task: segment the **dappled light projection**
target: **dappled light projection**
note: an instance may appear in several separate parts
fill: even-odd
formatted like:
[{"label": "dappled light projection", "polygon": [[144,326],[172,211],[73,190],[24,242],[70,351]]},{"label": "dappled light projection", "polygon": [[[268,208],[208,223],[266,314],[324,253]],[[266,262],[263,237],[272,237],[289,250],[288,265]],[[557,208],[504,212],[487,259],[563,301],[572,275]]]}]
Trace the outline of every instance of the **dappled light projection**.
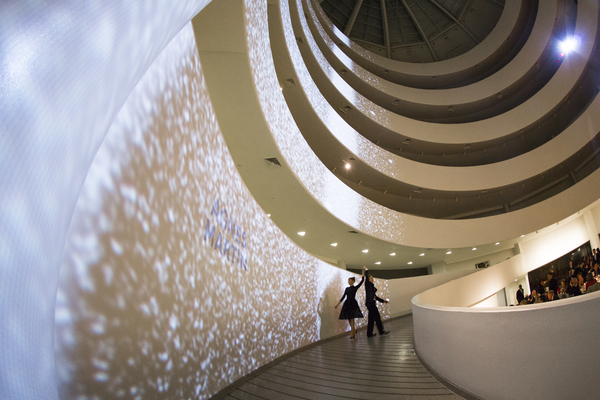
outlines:
[{"label": "dappled light projection", "polygon": [[232,382],[285,353],[312,342],[347,330],[347,323],[338,320],[334,308],[351,274],[330,266],[308,255],[280,232],[258,206],[239,177],[219,130],[201,71],[192,29],[189,24],[150,68],[117,117],[93,163],[79,198],[66,244],[56,305],[56,356],[60,395],[62,399],[122,398],[208,398]]},{"label": "dappled light projection", "polygon": [[[272,58],[263,56],[270,49],[266,15],[266,3],[248,3],[245,12],[248,23],[247,36],[250,64],[259,100],[275,141],[286,161],[308,192],[335,217],[363,232],[385,240],[400,243],[404,235],[404,227],[400,226],[404,218],[403,214],[396,213],[365,198],[347,186],[328,170],[311,149],[296,125],[290,113],[278,83]],[[338,138],[351,148],[364,149],[366,140],[354,131],[336,114],[325,111],[321,117],[328,126],[335,125],[331,133],[338,133],[339,125],[346,125],[347,129]],[[325,110],[326,102],[314,84],[303,87],[317,112]],[[290,44],[289,10],[287,4],[281,4],[285,15],[283,23]],[[291,56],[295,65],[302,65],[301,56],[295,44],[289,47]],[[380,231],[383,225],[401,228],[390,231]],[[302,78],[309,73],[303,68],[299,72],[299,78],[304,85]],[[374,214],[381,222],[373,224],[370,219]],[[389,160],[387,156],[383,164],[389,169]],[[375,155],[364,152],[366,156],[372,157]],[[389,155],[385,150],[381,150],[381,154]]]}]

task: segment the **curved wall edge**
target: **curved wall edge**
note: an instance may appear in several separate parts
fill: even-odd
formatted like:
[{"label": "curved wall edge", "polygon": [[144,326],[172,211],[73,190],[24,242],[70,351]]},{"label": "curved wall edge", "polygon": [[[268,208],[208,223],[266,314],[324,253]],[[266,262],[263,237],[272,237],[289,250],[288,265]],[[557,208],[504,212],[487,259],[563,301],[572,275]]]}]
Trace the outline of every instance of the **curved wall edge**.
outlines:
[{"label": "curved wall edge", "polygon": [[[286,191],[277,191],[277,197],[289,204],[297,203],[300,196],[308,200],[307,210],[321,214],[324,209],[334,224],[342,223],[375,238],[407,246],[428,248],[435,242],[437,248],[467,247],[517,237],[524,233],[543,228],[565,218],[590,205],[600,197],[600,170],[594,173],[558,195],[529,207],[506,214],[472,220],[433,220],[392,211],[359,195],[336,178],[314,154],[298,130],[283,97],[271,58],[263,56],[271,53],[266,26],[266,16],[249,19],[248,33],[258,34],[262,29],[253,28],[251,24],[265,24],[264,36],[237,37],[230,35],[220,40],[248,41],[249,55],[240,50],[231,53],[205,52],[214,60],[213,73],[215,80],[210,78],[211,73],[207,72],[209,89],[216,84],[212,97],[222,130],[236,164],[246,165],[261,162],[259,153],[266,157],[281,156],[285,166],[282,172],[290,177],[286,182]],[[231,100],[246,106],[254,112],[242,113],[232,110],[227,101]],[[228,76],[236,76],[239,80],[231,80],[218,72],[228,70]],[[236,134],[241,130],[252,131],[256,136]],[[250,187],[253,193],[261,192],[265,197],[265,189],[262,185],[259,192]],[[254,85],[249,85],[247,78],[249,73]],[[487,229],[490,224],[496,226],[494,230]],[[256,148],[259,154],[247,151]],[[249,182],[256,181],[256,177],[250,177]]]},{"label": "curved wall edge", "polygon": [[[518,54],[505,66],[496,73],[482,80],[474,82],[468,85],[442,89],[423,89],[415,87],[410,87],[395,83],[378,76],[363,68],[344,53],[340,52],[338,47],[324,31],[319,19],[312,8],[308,10],[301,8],[308,0],[298,0],[297,4],[299,9],[305,13],[309,12],[312,18],[307,18],[309,24],[303,28],[303,34],[310,38],[311,46],[314,50],[318,47],[329,67],[339,73],[343,69],[345,73],[342,78],[356,91],[369,99],[374,98],[373,102],[385,108],[382,104],[398,99],[410,103],[427,106],[458,106],[481,101],[488,97],[495,96],[509,86],[514,84],[535,67],[536,62],[551,45],[553,27],[557,19],[557,0],[545,3],[543,7],[539,8],[533,29],[528,40]],[[479,45],[480,47],[496,45],[490,41]],[[425,64],[421,64],[420,68],[427,68]],[[349,81],[347,73],[353,76]],[[320,35],[313,34],[316,30]],[[510,31],[505,27],[504,32]]]},{"label": "curved wall edge", "polygon": [[[575,33],[581,36],[583,41],[579,51],[568,55],[563,60],[558,70],[546,85],[518,107],[493,117],[468,123],[450,124],[429,123],[411,119],[391,112],[373,104],[363,107],[358,100],[363,96],[359,95],[355,98],[348,96],[346,100],[350,104],[367,116],[370,107],[388,116],[381,121],[380,125],[391,132],[400,134],[406,137],[432,143],[455,144],[470,144],[500,139],[508,132],[513,133],[526,128],[547,114],[550,110],[559,105],[562,100],[571,90],[588,64],[597,33],[598,25],[598,5],[594,2],[580,2],[578,6],[578,13]],[[546,42],[541,45],[546,47]]]},{"label": "curved wall edge", "polygon": [[[350,152],[369,167],[379,171],[392,179],[423,188],[448,191],[478,191],[497,188],[517,183],[522,180],[529,179],[545,172],[574,154],[583,146],[600,130],[596,110],[600,101],[598,96],[580,117],[555,139],[533,150],[514,158],[496,163],[470,167],[445,167],[417,162],[387,151],[366,140],[343,120],[319,92],[307,71],[306,62],[298,55],[300,46],[296,42],[295,36],[285,26],[284,31],[292,55],[293,70],[288,64],[282,61],[288,57],[278,57],[274,63],[283,70],[281,80],[294,74],[300,80],[301,88],[282,89],[291,107],[301,107],[300,102],[310,102],[310,111],[302,104],[302,112],[316,118],[314,124],[319,124],[313,129],[323,131],[315,134],[311,130],[308,134],[317,136],[330,135],[335,137],[331,142],[339,145],[341,153]],[[287,3],[280,9],[285,15],[285,23],[289,20]],[[326,75],[336,82],[335,72],[329,71]],[[273,40],[282,40],[276,34]],[[305,97],[298,93],[301,89]],[[339,83],[331,83],[339,87]],[[305,120],[298,122],[306,124]]]},{"label": "curved wall edge", "polygon": [[[192,25],[188,24],[149,68],[120,111],[94,159],[79,196],[66,241],[56,299],[54,332],[57,382],[61,399],[94,398],[110,399],[130,395],[135,398],[209,398],[234,381],[281,356],[316,341],[345,332],[349,328],[334,308],[353,274],[327,264],[306,253],[280,231],[252,197],[239,174],[222,137],[209,95]],[[210,4],[193,20],[200,25],[223,10],[234,23],[243,18],[243,4],[225,0]],[[387,281],[377,280],[378,289],[387,297]],[[389,317],[389,306],[382,306],[381,315]],[[357,300],[364,304],[364,291],[358,292]],[[367,321],[361,318],[356,325],[363,326]]]},{"label": "curved wall edge", "polygon": [[470,270],[462,269],[460,270],[423,276],[388,280],[389,296],[390,318],[394,318],[412,313],[412,298],[425,291],[439,286],[471,274],[476,270]]},{"label": "curved wall edge", "polygon": [[[488,268],[422,292],[411,300],[415,333],[415,350],[423,361],[438,375],[451,384],[466,392],[485,399],[510,399],[521,398],[534,390],[539,396],[549,398],[593,398],[600,388],[600,383],[593,376],[600,366],[596,353],[588,348],[589,338],[594,337],[600,326],[597,309],[600,305],[600,292],[548,303],[514,307],[476,308],[470,307],[509,286],[528,272],[548,263],[588,241],[597,246],[597,224],[600,208],[596,205],[555,230],[544,232],[520,245],[519,254]],[[576,381],[590,383],[585,385],[567,385],[558,377],[577,377]],[[551,371],[539,365],[552,365]]]},{"label": "curved wall edge", "polygon": [[[517,278],[558,258],[588,241],[593,244],[598,242],[594,236],[598,230],[594,221],[600,214],[600,206],[596,205],[587,211],[567,222],[539,234],[520,244],[518,254],[475,274],[461,278],[421,293],[413,299],[413,303],[439,307],[470,307],[493,295],[509,285]],[[592,215],[591,220],[585,215],[588,211]]]},{"label": "curved wall edge", "polygon": [[115,116],[136,84],[152,62],[184,25],[209,2],[186,1],[175,4],[160,0],[121,3],[64,1],[56,3],[33,4],[10,0],[2,3],[1,46],[3,51],[0,111],[2,146],[0,161],[0,236],[2,244],[0,252],[0,293],[0,317],[5,328],[0,330],[0,352],[5,368],[0,376],[0,387],[4,398],[56,399],[52,328],[54,324],[54,306],[63,246],[78,194],[92,160]]},{"label": "curved wall edge", "polygon": [[[80,239],[66,244],[84,247],[101,243],[105,254],[113,258],[107,263],[96,262],[100,253],[91,253],[89,260],[74,256],[70,277],[81,285],[82,296],[88,296],[86,305],[105,304],[117,313],[132,312],[138,318],[122,319],[123,325],[105,323],[109,319],[101,317],[86,319],[88,310],[83,307],[81,314],[71,313],[68,307],[83,305],[77,296],[69,298],[69,290],[75,290],[69,285],[62,286],[67,290],[57,291],[60,274],[68,271],[60,265],[70,222],[76,219],[73,211],[79,198],[81,188],[95,156],[99,154],[107,155],[100,149],[109,127],[116,120],[115,116],[137,83],[165,47],[207,3],[184,2],[176,5],[163,1],[157,1],[151,4],[138,2],[126,5],[103,5],[97,10],[97,4],[88,5],[72,2],[63,3],[59,6],[38,6],[34,8],[10,0],[1,6],[3,10],[19,11],[14,13],[1,13],[15,18],[2,26],[2,48],[17,52],[27,50],[24,54],[10,53],[8,60],[21,62],[30,68],[17,69],[21,64],[10,64],[10,79],[3,81],[0,112],[2,123],[2,152],[0,159],[0,185],[3,189],[0,206],[0,254],[2,265],[0,272],[0,285],[2,296],[0,315],[3,327],[0,331],[0,355],[4,361],[0,378],[0,394],[5,398],[58,399],[56,380],[65,378],[70,373],[84,373],[94,389],[109,382],[109,371],[110,360],[100,357],[85,359],[87,369],[68,369],[55,372],[54,328],[82,322],[83,341],[89,339],[90,348],[98,350],[100,356],[124,357],[125,353],[107,351],[106,347],[94,345],[95,341],[105,337],[109,343],[112,339],[107,331],[122,329],[127,324],[138,325],[143,340],[131,340],[135,349],[149,358],[126,358],[118,365],[125,387],[110,398],[128,394],[152,397],[153,392],[141,393],[139,386],[129,385],[127,368],[143,366],[141,373],[151,369],[156,379],[143,381],[151,388],[159,392],[174,390],[173,397],[188,397],[207,398],[239,373],[237,362],[246,344],[252,342],[252,336],[240,338],[218,335],[222,327],[216,322],[230,315],[231,310],[219,307],[225,296],[236,300],[250,295],[261,301],[273,294],[269,291],[261,292],[261,279],[278,279],[277,273],[266,277],[270,266],[289,272],[301,268],[303,276],[293,275],[276,287],[295,301],[308,298],[304,304],[308,309],[305,320],[296,318],[275,334],[280,341],[273,340],[274,352],[249,361],[260,365],[274,355],[284,352],[276,346],[289,349],[344,328],[336,319],[331,306],[336,303],[349,273],[330,267],[301,251],[286,238],[281,240],[280,245],[270,248],[257,238],[280,236],[280,232],[271,224],[267,222],[263,211],[254,203],[233,167],[233,161],[223,152],[213,160],[210,145],[204,153],[193,146],[199,141],[214,138],[189,128],[186,123],[202,116],[214,130],[217,124],[217,118],[209,112],[210,106],[205,99],[196,103],[195,91],[187,91],[187,77],[175,77],[174,82],[184,88],[181,92],[173,91],[182,96],[184,107],[168,123],[150,124],[148,120],[138,121],[134,118],[121,120],[119,125],[132,130],[130,138],[142,150],[138,153],[126,151],[122,154],[128,162],[138,162],[143,169],[153,165],[144,157],[149,155],[166,163],[176,178],[162,180],[162,171],[149,170],[147,174],[135,175],[125,168],[122,176],[133,180],[124,185],[115,186],[102,174],[121,176],[113,163],[115,154],[110,150],[106,159],[108,167],[97,176],[101,188],[112,191],[123,207],[110,208],[106,213],[135,234],[111,237],[104,237],[104,241],[85,240],[90,236],[82,235]],[[259,274],[249,277],[242,274],[247,271],[229,257],[232,253],[224,253],[225,245],[218,247],[218,235],[209,247],[206,242],[211,238],[211,225],[232,226],[223,219],[223,207],[216,207],[213,198],[239,192],[253,206],[254,213],[243,214],[244,209],[235,201],[226,205],[232,216],[244,215],[241,220],[253,227],[264,229],[253,239],[262,256],[254,258]],[[501,220],[487,220],[488,222],[515,223],[516,227],[500,228],[504,234],[534,227],[545,221],[566,213],[577,207],[582,208],[598,198],[597,189],[583,190],[583,185],[588,184],[600,189],[598,173],[592,178],[580,183],[579,191],[573,190],[556,202],[534,210],[543,213],[543,217],[532,216],[527,221]],[[361,211],[359,217],[340,214],[340,209],[334,209],[333,215],[355,223],[365,231],[373,234],[382,228],[400,231],[393,239],[403,241],[404,229],[402,216],[382,214],[382,208],[374,207],[368,202],[360,199],[350,205]],[[260,64],[260,57],[264,57],[264,42],[266,14],[266,4],[249,1],[244,4],[237,1],[238,12],[245,7],[243,18],[250,22],[250,29],[242,33],[249,36],[248,42],[259,41],[261,46],[252,47],[252,68]],[[160,180],[163,191],[178,199],[185,198],[203,197],[202,208],[183,209],[188,215],[179,220],[178,209],[162,204],[159,213],[154,213],[149,200],[157,192],[146,186],[151,177]],[[236,316],[266,319],[260,323],[268,328],[259,340],[271,340],[274,325],[290,316],[289,304],[267,311],[256,310],[241,301],[234,303]],[[166,379],[186,368],[194,369],[190,376],[197,377],[201,369],[213,367],[223,374],[213,376],[218,382],[196,381],[178,392],[174,388],[179,381]],[[214,366],[205,364],[186,366],[190,360],[197,361],[186,352],[193,353],[199,349],[219,353],[211,359],[217,360],[222,351],[235,356],[227,362],[215,362]],[[445,229],[430,231],[441,237],[452,236],[463,229],[470,232],[456,242],[471,240],[484,231],[484,226],[478,226],[482,231],[472,232],[468,229],[478,225],[454,223],[444,224]],[[404,282],[398,282],[398,292],[388,294],[398,302],[394,309],[386,308],[383,314],[402,315],[408,311],[405,298],[414,289],[404,288]],[[250,86],[255,95],[269,97],[278,92],[276,84],[259,78]],[[146,246],[137,247],[136,240],[147,231],[158,227],[170,227],[156,235],[158,242],[149,241]],[[166,250],[174,252],[175,256],[155,258],[154,262],[135,264],[141,260],[137,256]],[[454,277],[452,273],[444,277],[425,277],[406,282],[411,285],[421,285],[422,290],[431,282]],[[189,179],[189,172],[202,174],[209,186],[202,191],[197,191],[196,183]],[[217,41],[206,51],[232,53],[247,51],[244,47],[223,50],[224,41]],[[304,323],[311,327],[306,337],[296,342],[289,335]],[[565,304],[565,308],[575,304],[587,313],[586,303],[594,303],[592,312],[598,309],[597,296],[587,301],[574,300]],[[157,141],[141,145],[144,129],[150,126],[156,130]],[[190,299],[204,291],[211,293],[206,298],[209,304],[203,310]],[[33,17],[37,22],[35,36],[21,36],[22,29]],[[149,114],[160,108],[143,98],[137,105]],[[274,266],[268,263],[270,252],[287,256],[286,261]],[[151,277],[159,290],[155,291],[134,283]],[[184,145],[168,139],[171,132],[188,135]],[[274,103],[268,123],[277,126],[281,121]],[[436,238],[419,236],[412,233],[411,243],[430,243]],[[231,173],[230,179],[218,180],[215,172],[224,167]],[[208,324],[199,326],[190,315],[197,317],[206,310]],[[409,221],[410,229],[428,231],[421,226],[422,218]],[[81,268],[87,261],[96,267],[92,275],[83,274]],[[210,331],[206,341],[194,342],[194,333]],[[111,286],[119,278],[125,282],[123,291],[113,291]],[[305,292],[298,294],[302,278],[315,284],[307,286]],[[233,322],[234,333],[247,329],[235,324],[244,319],[224,319]],[[70,346],[74,337],[69,335],[61,336],[59,331],[56,336]],[[102,234],[108,225],[103,215],[97,221]],[[185,287],[185,291],[161,291],[168,285]],[[198,264],[198,247],[209,255]],[[103,197],[91,190],[88,197],[101,202]],[[201,109],[198,114],[185,112],[193,104]],[[211,274],[215,280],[204,286],[201,280]],[[199,227],[189,222],[205,223],[199,231],[182,228]],[[248,54],[239,58],[231,57],[234,61],[242,60],[248,67]],[[583,320],[598,332],[597,321]],[[292,144],[281,144],[286,152],[295,150]],[[131,189],[136,183],[148,190],[142,192]],[[282,298],[275,296],[268,303],[278,305]],[[342,200],[357,200],[349,191]],[[334,206],[326,201],[320,207],[330,210]],[[381,281],[382,291],[386,294],[388,281]],[[309,182],[310,189],[323,189],[314,182]],[[589,332],[585,338],[575,331],[575,339],[589,339]],[[130,259],[120,258],[128,252],[135,255]],[[222,277],[234,276],[236,285]],[[590,369],[594,371],[600,369],[594,360]],[[430,322],[424,311],[418,313],[420,319],[424,314],[426,322]],[[160,158],[169,151],[177,156]],[[193,151],[197,162],[188,162]],[[195,268],[199,265],[206,270],[199,274]],[[165,81],[155,78],[154,84],[162,85]],[[182,238],[191,241],[181,248]],[[62,69],[60,63],[65,60],[70,60]],[[233,241],[242,240],[235,232]],[[83,206],[85,213],[94,210]],[[132,292],[137,303],[128,297]],[[383,233],[379,234],[387,239],[392,238]],[[218,134],[213,144],[221,140]],[[164,148],[157,145],[163,139]],[[521,259],[533,253],[525,252]],[[327,201],[340,200],[334,196]],[[172,111],[167,105],[162,110]],[[370,221],[375,221],[377,226],[371,226]],[[212,3],[225,4],[227,0]],[[306,193],[321,195],[318,191]],[[549,316],[556,318],[551,309]],[[569,329],[572,325],[567,324],[563,329]],[[442,316],[440,326],[446,322]],[[182,188],[180,193],[172,188]],[[485,311],[476,314],[486,316]],[[234,74],[227,78],[236,79]],[[34,86],[31,82],[43,84]],[[440,246],[449,242],[439,242]],[[265,69],[266,74],[273,72]],[[63,393],[61,397],[69,397]]]},{"label": "curved wall edge", "polygon": [[560,300],[551,304],[542,304],[501,309],[439,309],[416,304],[412,305],[415,334],[415,351],[436,373],[455,386],[486,400],[504,400],[529,397],[533,391],[542,398],[560,399],[565,398],[595,398],[600,388],[596,373],[600,367],[600,362],[595,351],[589,351],[590,337],[595,337],[600,327],[600,320],[593,317],[600,306],[600,293],[592,293],[577,298]]},{"label": "curved wall edge", "polygon": [[[323,24],[326,29],[334,40],[339,40],[349,47],[349,52],[353,53],[351,58],[356,57],[364,58],[371,63],[385,68],[389,70],[413,75],[434,76],[449,74],[465,69],[467,63],[472,67],[482,62],[493,54],[493,50],[500,46],[503,41],[507,40],[506,34],[506,30],[511,29],[516,23],[521,7],[523,0],[507,0],[505,6],[504,10],[496,26],[482,43],[486,46],[477,46],[470,51],[454,58],[434,63],[420,64],[408,63],[392,60],[376,55],[357,45],[350,40],[331,23],[327,24]],[[327,18],[320,9],[318,12],[323,15],[323,21]]]}]

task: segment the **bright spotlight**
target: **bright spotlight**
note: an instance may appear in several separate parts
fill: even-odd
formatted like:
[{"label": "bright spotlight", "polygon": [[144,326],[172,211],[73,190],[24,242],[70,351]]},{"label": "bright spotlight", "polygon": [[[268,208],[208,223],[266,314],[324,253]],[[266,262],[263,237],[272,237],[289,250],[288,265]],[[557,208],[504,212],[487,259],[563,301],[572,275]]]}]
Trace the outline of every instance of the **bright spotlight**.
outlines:
[{"label": "bright spotlight", "polygon": [[560,52],[566,55],[567,54],[572,51],[573,51],[577,50],[581,43],[581,37],[580,37],[576,35],[576,36],[569,37],[564,40],[559,42],[559,48]]}]

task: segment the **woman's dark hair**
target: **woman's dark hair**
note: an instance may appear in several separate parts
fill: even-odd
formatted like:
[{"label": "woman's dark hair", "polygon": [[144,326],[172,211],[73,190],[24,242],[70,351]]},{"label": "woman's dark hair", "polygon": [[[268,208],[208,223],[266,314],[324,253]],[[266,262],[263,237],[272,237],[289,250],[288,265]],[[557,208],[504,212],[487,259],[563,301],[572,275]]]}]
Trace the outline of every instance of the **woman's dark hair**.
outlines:
[{"label": "woman's dark hair", "polygon": [[348,279],[352,279],[350,280],[354,281],[357,279],[355,277],[351,277]]}]

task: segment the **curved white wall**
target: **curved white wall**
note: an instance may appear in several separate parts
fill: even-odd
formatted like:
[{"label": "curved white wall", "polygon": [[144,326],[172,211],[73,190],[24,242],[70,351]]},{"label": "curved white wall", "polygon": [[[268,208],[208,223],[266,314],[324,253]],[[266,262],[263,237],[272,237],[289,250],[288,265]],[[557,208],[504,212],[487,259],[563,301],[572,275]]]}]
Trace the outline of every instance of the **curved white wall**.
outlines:
[{"label": "curved white wall", "polygon": [[[123,108],[124,115],[116,119],[118,111],[156,57],[206,3],[175,3],[158,1],[128,4],[63,2],[57,5],[31,5],[11,0],[0,5],[3,59],[0,92],[1,149],[0,166],[0,292],[0,356],[3,360],[0,388],[1,398],[58,399],[57,380],[61,382],[61,398],[77,394],[77,381],[94,388],[123,379],[114,395],[151,396],[156,392],[174,391],[173,397],[208,397],[240,375],[295,347],[344,330],[331,306],[337,302],[347,274],[328,266],[298,250],[265,217],[246,190],[225,151],[196,63],[167,50],[167,71],[188,71],[183,75],[150,71],[152,84]],[[207,224],[218,224],[223,213],[211,214],[217,198],[248,234],[248,264],[232,262],[234,251],[204,238]],[[247,35],[262,42],[252,50],[253,68],[262,62],[267,5],[250,3],[243,17],[251,22]],[[357,206],[366,208],[357,224],[370,232],[397,222],[358,199]],[[248,364],[234,364],[259,332],[251,326],[257,322],[270,341]],[[446,237],[464,225],[451,224],[440,231],[416,219],[408,224]],[[582,207],[598,197],[593,189],[585,195],[560,198],[571,207]],[[266,98],[279,90],[272,80],[257,80],[257,94]],[[130,385],[127,377],[149,377],[146,388]],[[302,318],[290,318],[290,308],[301,302]],[[275,102],[269,123],[280,123]],[[266,309],[255,309],[256,300],[267,297]],[[153,102],[154,95],[169,86],[168,95]],[[431,238],[420,232],[413,242],[429,242]],[[215,335],[226,328],[241,336]],[[105,136],[110,126],[122,136]],[[214,374],[197,378],[203,367]],[[55,369],[55,334],[59,367]],[[95,356],[80,357],[90,348]],[[379,227],[367,225],[372,216]],[[177,377],[190,377],[180,385]],[[512,229],[523,229],[530,220]],[[474,241],[474,234],[461,240]],[[251,317],[251,322],[233,317]],[[282,306],[281,299],[293,299]],[[301,329],[303,336],[292,337]],[[106,137],[105,148],[98,150]]]},{"label": "curved white wall", "polygon": [[[215,117],[198,55],[193,29],[189,23],[153,63],[123,107],[95,157],[78,200],[67,239],[57,297],[55,330],[58,387],[62,398],[116,398],[125,393],[138,397],[207,398],[232,382],[291,350],[347,330],[347,323],[338,319],[339,310],[333,310],[352,274],[321,262],[300,249],[273,224],[245,187],[228,152]],[[387,297],[387,282],[378,281],[378,288]],[[358,300],[364,303],[364,291],[358,292]]]},{"label": "curved white wall", "polygon": [[[268,28],[275,31],[272,40],[275,46],[285,39],[290,56],[285,54],[277,56],[276,63],[282,76],[297,78],[297,86],[286,92],[288,103],[292,102],[290,108],[296,107],[302,109],[303,119],[310,120],[317,137],[327,135],[333,136],[339,143],[339,152],[348,151],[357,159],[382,174],[406,184],[428,189],[450,191],[481,191],[510,185],[542,174],[570,157],[586,145],[600,129],[600,118],[597,111],[600,103],[600,98],[596,98],[584,112],[555,139],[531,151],[508,160],[479,166],[461,167],[450,167],[425,164],[402,157],[385,150],[368,140],[348,124],[325,98],[313,80],[319,78],[357,102],[364,113],[374,121],[373,129],[377,129],[379,123],[384,123],[388,114],[356,92],[327,64],[306,27],[304,40],[300,45],[295,38],[301,36],[292,29],[291,18],[298,18],[298,10],[283,2],[280,6],[283,23],[283,33],[279,33],[279,24],[274,24]],[[321,63],[322,75],[315,74],[316,65],[312,65],[312,74],[307,63]],[[546,41],[537,44],[538,39],[533,38],[528,44],[543,50]],[[310,47],[314,55],[302,57],[300,48]],[[462,88],[478,94],[482,91],[469,86]],[[552,11],[556,13],[555,7],[543,7],[543,12]],[[500,81],[506,83],[511,82],[504,75]],[[548,27],[544,26],[542,31],[549,35]],[[521,74],[513,74],[512,78],[519,79]],[[503,130],[503,123],[497,123],[498,128]],[[555,21],[551,14],[546,20]],[[306,21],[300,17],[304,26]]]},{"label": "curved white wall", "polygon": [[[434,220],[393,211],[359,195],[343,183],[321,163],[302,136],[283,97],[272,60],[268,34],[266,17],[252,7],[253,14],[246,17],[248,36],[233,29],[228,29],[229,35],[224,35],[217,30],[205,30],[200,37],[200,42],[210,43],[214,41],[232,50],[217,52],[209,45],[200,44],[201,58],[205,59],[207,79],[224,134],[238,163],[247,164],[256,162],[256,154],[246,151],[260,143],[260,154],[271,158],[275,153],[285,164],[284,172],[291,172],[286,183],[295,188],[278,194],[282,203],[293,204],[298,201],[298,192],[307,197],[313,206],[326,210],[333,223],[344,223],[358,231],[382,240],[407,246],[429,248],[434,243],[437,248],[465,247],[515,238],[526,232],[535,231],[567,217],[589,205],[600,197],[600,171],[596,171],[581,182],[553,197],[525,209],[491,217],[468,220]],[[246,106],[243,113],[231,107],[229,101]],[[241,129],[254,133],[251,135],[238,135]],[[381,163],[390,163],[382,158]],[[254,86],[247,84],[254,81]]]},{"label": "curved white wall", "polygon": [[332,39],[337,39],[348,47],[345,51],[353,58],[362,58],[378,66],[382,66],[389,70],[417,76],[436,76],[458,72],[483,62],[507,39],[506,32],[514,28],[523,0],[506,0],[503,13],[495,28],[484,40],[481,46],[477,46],[470,51],[453,58],[434,63],[420,64],[396,61],[372,53],[352,42],[327,18],[322,10],[318,10],[320,20]]},{"label": "curved white wall", "polygon": [[392,279],[388,281],[389,295],[390,318],[394,318],[412,313],[412,299],[419,294],[431,288],[434,288],[474,273],[476,269],[459,269],[449,272],[423,276],[397,279]]},{"label": "curved white wall", "polygon": [[[403,86],[389,81],[366,70],[356,63],[345,54],[340,52],[338,47],[323,29],[315,11],[306,0],[297,0],[296,4],[301,11],[312,16],[307,21],[302,17],[304,35],[309,37],[313,53],[322,52],[328,64],[321,63],[322,68],[330,67],[339,73],[343,69],[354,77],[349,79],[345,74],[343,78],[358,91],[370,99],[374,97],[380,99],[378,104],[391,103],[395,98],[424,105],[458,105],[478,101],[491,96],[495,96],[520,79],[532,68],[547,46],[552,44],[553,26],[561,16],[557,16],[557,0],[547,1],[539,8],[532,31],[528,40],[517,56],[498,72],[485,79],[469,85],[451,89],[422,89]],[[452,58],[454,64],[458,64],[458,59],[466,55],[473,58],[477,52],[486,52],[501,47],[503,41],[512,39],[504,37],[496,43],[487,40],[461,56]],[[518,15],[518,8],[514,3],[507,5],[498,26],[504,35],[510,34],[511,30],[502,18],[514,18],[513,25]],[[421,70],[413,72],[420,74],[432,66],[442,67],[443,62],[420,64]],[[314,37],[309,25],[314,26],[320,34]],[[464,57],[462,61],[466,63],[462,70],[472,67]],[[410,63],[397,63],[404,67],[413,68]],[[365,107],[363,99],[359,107]],[[308,6],[308,10],[303,8],[304,4]]]},{"label": "curved white wall", "polygon": [[[351,274],[328,265],[303,252],[276,228],[250,195],[235,168],[217,125],[191,27],[189,23],[151,64],[133,91],[122,85],[124,103],[106,135],[99,128],[82,139],[76,124],[51,125],[53,112],[38,116],[66,148],[40,154],[54,164],[52,179],[41,183],[45,169],[35,165],[9,168],[23,179],[18,186],[7,185],[8,174],[3,174],[2,220],[15,223],[2,225],[2,325],[0,397],[26,399],[78,398],[83,397],[114,398],[128,394],[134,398],[151,398],[163,395],[175,398],[207,398],[240,377],[283,354],[310,342],[346,331],[348,324],[337,319],[339,310],[333,310]],[[52,192],[61,197],[62,208],[54,201],[32,214],[43,219],[27,220],[27,203],[15,203],[15,199],[27,200],[34,186],[50,200]],[[2,130],[3,143],[34,146],[45,137],[35,130],[29,131],[33,144],[16,140],[17,131]],[[81,140],[93,140],[98,151],[78,152]],[[82,185],[57,193],[64,182],[86,178]],[[70,100],[72,105],[94,95],[85,91]],[[391,297],[385,280],[377,283],[383,297]],[[95,109],[74,108],[94,121]],[[42,229],[45,218],[64,229]],[[22,238],[21,247],[8,240],[11,235]],[[68,92],[70,75],[66,74],[63,85]],[[382,316],[390,316],[389,306],[383,306]],[[7,154],[0,162],[16,161]],[[46,243],[52,251],[35,241]]]},{"label": "curved white wall", "polygon": [[486,400],[527,398],[534,397],[549,399],[595,399],[600,388],[597,373],[600,367],[600,361],[592,343],[600,327],[600,321],[597,317],[600,304],[600,294],[594,293],[575,298],[535,305],[496,309],[451,309],[415,304],[413,311],[415,338],[415,349],[419,357],[426,362],[431,369],[451,383],[467,392]]},{"label": "curved white wall", "polygon": [[[497,116],[467,123],[455,124],[441,124],[425,122],[399,115],[382,108],[357,93],[344,82],[342,84],[347,87],[344,93],[347,104],[351,104],[353,108],[370,118],[369,110],[377,110],[377,115],[384,115],[385,118],[379,117],[378,124],[393,133],[407,137],[434,143],[455,144],[470,144],[498,139],[510,133],[514,133],[534,123],[559,104],[562,100],[576,84],[588,61],[595,41],[598,23],[598,4],[594,1],[580,1],[578,5],[576,28],[574,33],[583,39],[579,50],[568,55],[562,62],[557,72],[545,86],[521,105]],[[545,47],[548,43],[543,39],[533,38],[532,46]],[[501,74],[510,73],[512,79],[521,77],[519,71],[502,69]],[[436,63],[418,65],[424,69],[428,66]],[[348,91],[353,95],[347,96]]]},{"label": "curved white wall", "polygon": [[486,399],[511,399],[528,397],[533,391],[542,398],[557,399],[570,398],[593,399],[600,388],[600,382],[594,377],[600,365],[596,352],[590,348],[589,338],[596,336],[600,323],[597,317],[600,304],[600,295],[594,293],[550,303],[513,307],[473,308],[479,302],[494,297],[496,293],[534,269],[546,264],[590,240],[594,246],[598,230],[595,223],[600,211],[597,205],[552,230],[540,233],[520,246],[521,253],[486,269],[427,290],[412,299],[415,334],[415,349],[421,360],[445,380],[470,394]]},{"label": "curved white wall", "polygon": [[100,1],[87,2],[67,1],[40,4],[9,0],[0,4],[2,60],[0,64],[0,189],[0,290],[2,298],[0,305],[0,356],[3,360],[0,387],[4,398],[56,399],[53,341],[54,309],[60,264],[67,231],[79,192],[93,158],[116,114],[137,82],[160,52],[191,18],[208,3],[186,1],[175,4],[160,0],[119,3]]}]

